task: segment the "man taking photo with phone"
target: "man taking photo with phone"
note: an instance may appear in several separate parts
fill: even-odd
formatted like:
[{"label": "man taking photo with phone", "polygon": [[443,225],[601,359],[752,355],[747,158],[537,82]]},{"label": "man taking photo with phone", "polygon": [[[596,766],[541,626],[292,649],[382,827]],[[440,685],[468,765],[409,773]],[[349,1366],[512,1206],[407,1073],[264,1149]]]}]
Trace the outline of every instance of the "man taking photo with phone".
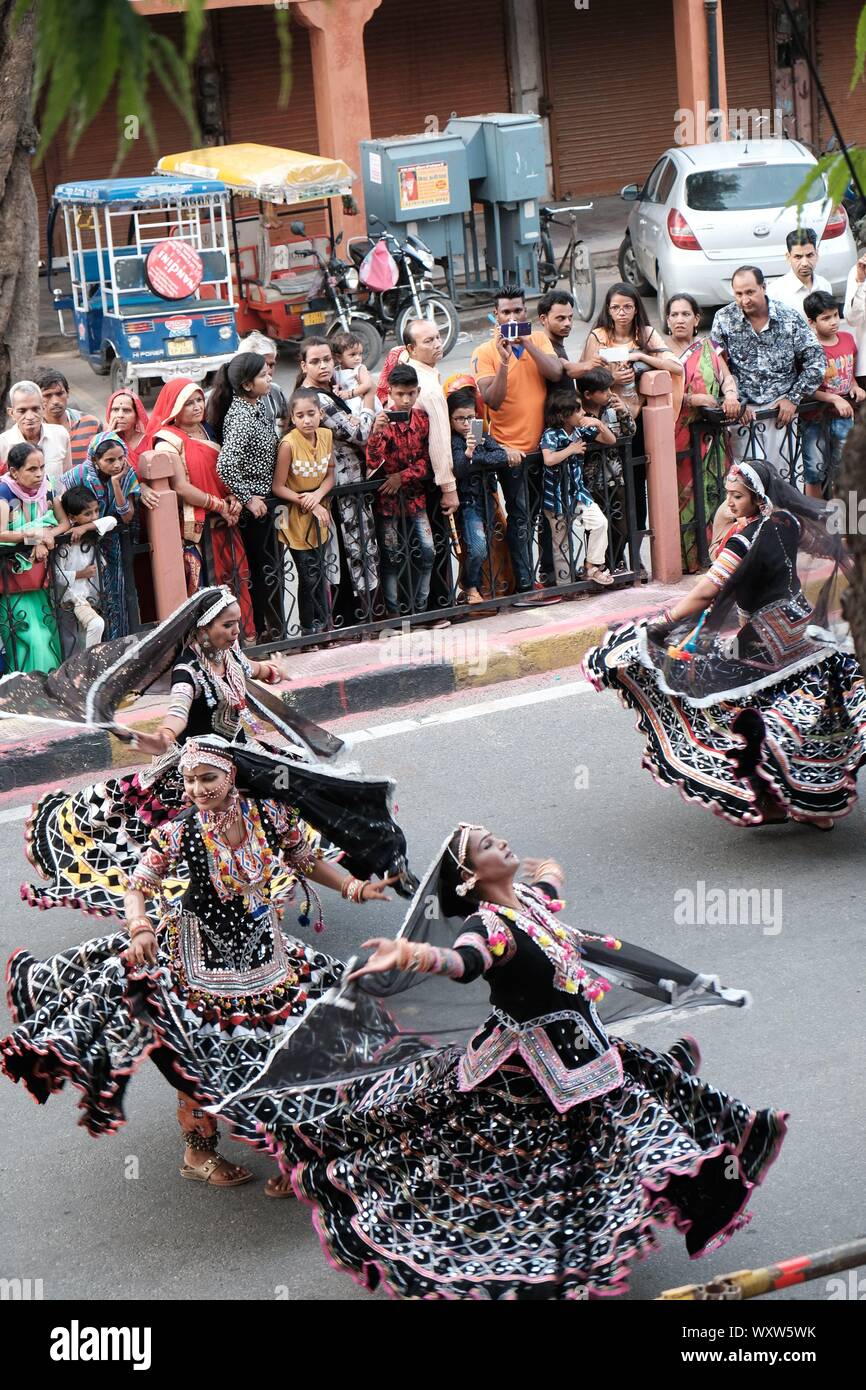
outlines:
[{"label": "man taking photo with phone", "polygon": [[[538,599],[533,592],[546,586],[533,580],[532,537],[541,504],[540,470],[543,465],[538,445],[544,426],[544,414],[548,385],[562,380],[564,367],[546,333],[532,330],[527,316],[524,290],[518,286],[506,286],[496,292],[493,316],[496,327],[492,340],[478,348],[472,359],[472,370],[490,416],[491,436],[505,449],[509,464],[499,474],[507,510],[507,539],[518,591],[526,595],[516,606],[525,606],[560,601],[558,597]],[[552,555],[541,554],[542,579],[552,573]]]}]

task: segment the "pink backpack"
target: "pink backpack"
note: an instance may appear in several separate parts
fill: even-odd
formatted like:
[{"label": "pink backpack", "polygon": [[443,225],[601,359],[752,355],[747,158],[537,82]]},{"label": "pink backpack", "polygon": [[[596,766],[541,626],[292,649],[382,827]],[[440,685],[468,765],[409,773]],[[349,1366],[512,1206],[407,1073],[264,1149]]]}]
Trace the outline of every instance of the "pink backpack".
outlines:
[{"label": "pink backpack", "polygon": [[362,261],[358,272],[363,284],[376,291],[380,292],[392,289],[398,284],[399,270],[396,262],[383,240],[378,240]]}]

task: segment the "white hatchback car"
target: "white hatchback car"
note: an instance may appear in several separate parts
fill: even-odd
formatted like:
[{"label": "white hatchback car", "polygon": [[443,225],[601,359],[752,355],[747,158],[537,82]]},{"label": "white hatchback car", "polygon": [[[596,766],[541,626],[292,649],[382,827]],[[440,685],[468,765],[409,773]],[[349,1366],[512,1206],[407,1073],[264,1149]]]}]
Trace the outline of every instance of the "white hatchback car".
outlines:
[{"label": "white hatchback car", "polygon": [[[798,208],[785,206],[818,161],[805,146],[792,139],[742,140],[670,148],[659,158],[642,189],[633,184],[622,189],[621,197],[635,203],[619,253],[619,269],[623,280],[643,292],[657,290],[661,317],[667,297],[676,291],[689,291],[703,307],[715,306],[731,301],[731,275],[742,264],[758,265],[767,280],[786,274],[786,235],[798,226]],[[835,295],[843,296],[848,273],[857,256],[845,209],[828,203],[824,177],[817,176],[813,192],[802,210],[800,225],[813,228],[818,235],[818,272],[831,282]]]}]

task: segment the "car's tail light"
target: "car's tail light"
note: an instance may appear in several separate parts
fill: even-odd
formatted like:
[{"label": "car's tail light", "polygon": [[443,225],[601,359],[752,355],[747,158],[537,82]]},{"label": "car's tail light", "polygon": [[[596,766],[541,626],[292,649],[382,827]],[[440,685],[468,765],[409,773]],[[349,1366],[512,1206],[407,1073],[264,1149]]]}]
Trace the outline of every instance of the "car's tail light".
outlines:
[{"label": "car's tail light", "polygon": [[840,205],[835,208],[828,221],[821,236],[821,240],[830,239],[843,235],[847,229],[848,221],[846,212],[843,206]]},{"label": "car's tail light", "polygon": [[675,207],[668,212],[667,225],[668,234],[673,245],[679,249],[688,250],[702,250],[700,243],[683,216]]}]

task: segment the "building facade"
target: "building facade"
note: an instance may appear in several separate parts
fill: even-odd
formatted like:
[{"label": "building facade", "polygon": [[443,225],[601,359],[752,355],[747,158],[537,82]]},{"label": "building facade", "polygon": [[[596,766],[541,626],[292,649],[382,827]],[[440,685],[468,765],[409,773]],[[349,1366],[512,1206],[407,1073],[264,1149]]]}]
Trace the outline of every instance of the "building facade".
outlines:
[{"label": "building facade", "polygon": [[[452,116],[494,111],[538,111],[547,121],[552,195],[558,199],[615,193],[624,183],[642,182],[661,151],[692,131],[699,140],[710,91],[706,11],[703,0],[471,0],[435,0],[423,7],[398,0],[291,0],[292,90],[287,108],[278,107],[280,64],[272,0],[209,0],[206,31],[193,80],[206,143],[258,142],[341,157],[359,170],[358,140],[435,130]],[[718,0],[717,37],[720,108],[748,135],[788,133],[823,151],[832,132],[828,111],[793,41],[785,8],[778,0]],[[849,96],[861,0],[793,0],[792,7],[846,141],[866,144],[866,82]],[[52,187],[65,180],[104,177],[111,172],[119,140],[114,94],[71,154],[61,135],[34,174],[43,228]],[[150,172],[159,154],[190,148],[190,132],[161,86],[152,84],[151,105],[159,145],[155,156],[142,131],[118,172],[132,176]],[[180,47],[183,20],[166,0],[132,0],[158,31]],[[350,231],[360,231],[360,219],[350,219]]]}]

